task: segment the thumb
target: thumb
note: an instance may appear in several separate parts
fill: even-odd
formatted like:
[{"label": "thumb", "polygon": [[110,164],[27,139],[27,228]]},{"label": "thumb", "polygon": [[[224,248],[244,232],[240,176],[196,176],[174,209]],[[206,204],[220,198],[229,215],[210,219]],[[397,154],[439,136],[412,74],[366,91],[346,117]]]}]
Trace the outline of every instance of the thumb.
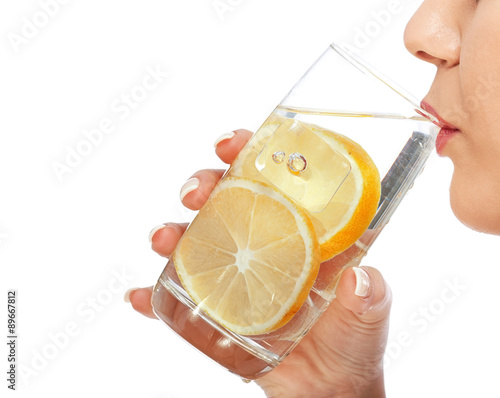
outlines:
[{"label": "thumb", "polygon": [[391,290],[381,274],[377,269],[370,267],[353,267],[344,271],[337,288],[337,299],[339,303],[354,314],[364,323],[375,323],[388,321],[392,300],[392,295]]}]

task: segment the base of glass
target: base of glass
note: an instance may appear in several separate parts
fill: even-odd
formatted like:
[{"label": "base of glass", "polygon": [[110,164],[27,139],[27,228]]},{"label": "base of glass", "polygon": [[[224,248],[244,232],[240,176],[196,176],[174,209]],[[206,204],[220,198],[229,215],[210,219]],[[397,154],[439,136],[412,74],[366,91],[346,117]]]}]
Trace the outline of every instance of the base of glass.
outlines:
[{"label": "base of glass", "polygon": [[153,309],[157,317],[163,321],[172,329],[184,339],[203,353],[230,371],[245,379],[252,380],[261,377],[275,368],[283,358],[276,354],[266,349],[252,340],[243,336],[237,335],[225,329],[213,321],[201,311],[185,292],[174,281],[162,274],[153,290],[152,303]]}]

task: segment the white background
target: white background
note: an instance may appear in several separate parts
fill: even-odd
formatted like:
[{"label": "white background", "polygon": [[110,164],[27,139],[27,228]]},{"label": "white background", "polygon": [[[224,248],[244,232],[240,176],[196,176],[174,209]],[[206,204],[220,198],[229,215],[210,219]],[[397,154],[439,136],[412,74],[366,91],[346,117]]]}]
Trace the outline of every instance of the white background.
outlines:
[{"label": "white background", "polygon": [[[425,95],[433,70],[406,54],[402,41],[403,28],[419,1],[223,0],[67,1],[48,13],[40,5],[51,2],[25,0],[0,4],[0,186],[0,233],[1,295],[5,304],[8,289],[18,290],[18,354],[17,397],[196,397],[263,397],[256,384],[245,384],[189,347],[163,325],[136,314],[121,298],[129,287],[153,285],[166,262],[151,251],[147,238],[150,228],[165,221],[186,221],[193,215],[181,207],[178,197],[180,186],[199,168],[223,167],[214,154],[212,143],[219,135],[240,127],[256,130],[278,102],[331,41],[357,43],[362,55],[419,97]],[[364,263],[380,268],[395,292],[385,378],[389,397],[490,396],[497,388],[499,347],[496,296],[499,277],[498,239],[470,231],[454,219],[447,201],[452,164],[434,156]],[[96,144],[85,148],[83,131],[97,128],[104,119],[115,128]],[[90,152],[58,177],[53,162],[65,163],[69,152],[79,147]],[[146,92],[139,87],[152,68],[169,74]],[[147,93],[127,111],[117,109],[123,95]],[[0,368],[6,380],[7,346],[1,343]],[[7,325],[6,303],[1,315]],[[8,332],[4,326],[1,333],[6,342]],[[5,394],[7,380],[0,385]]]}]

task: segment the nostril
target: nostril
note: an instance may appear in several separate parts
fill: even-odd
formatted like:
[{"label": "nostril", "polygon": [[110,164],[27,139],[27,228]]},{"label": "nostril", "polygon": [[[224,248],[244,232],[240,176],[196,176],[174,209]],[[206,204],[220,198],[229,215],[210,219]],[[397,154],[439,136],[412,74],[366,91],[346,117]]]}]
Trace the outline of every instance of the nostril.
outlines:
[{"label": "nostril", "polygon": [[425,51],[421,50],[422,51],[416,51],[414,55],[421,60],[433,64],[437,66],[448,63],[445,59],[443,59],[439,58],[432,55]]},{"label": "nostril", "polygon": [[430,61],[431,57],[432,58],[429,54],[424,51],[417,51],[415,55],[419,58],[425,61]]}]

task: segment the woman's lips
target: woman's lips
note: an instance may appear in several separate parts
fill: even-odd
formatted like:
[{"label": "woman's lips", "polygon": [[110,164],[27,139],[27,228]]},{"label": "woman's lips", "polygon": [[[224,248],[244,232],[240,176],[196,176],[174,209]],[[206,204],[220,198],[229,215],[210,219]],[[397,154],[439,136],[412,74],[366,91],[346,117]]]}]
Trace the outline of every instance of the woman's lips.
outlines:
[{"label": "woman's lips", "polygon": [[446,128],[441,128],[441,129],[437,136],[436,141],[436,151],[439,156],[443,156],[443,151],[446,144],[451,137],[456,134],[460,132],[458,129]]},{"label": "woman's lips", "polygon": [[422,100],[421,106],[424,110],[436,117],[437,121],[436,123],[441,129],[437,136],[436,141],[436,151],[439,156],[442,156],[444,148],[449,139],[453,136],[460,132],[460,130],[454,126],[450,124],[440,117],[436,110],[432,106],[426,102]]}]

